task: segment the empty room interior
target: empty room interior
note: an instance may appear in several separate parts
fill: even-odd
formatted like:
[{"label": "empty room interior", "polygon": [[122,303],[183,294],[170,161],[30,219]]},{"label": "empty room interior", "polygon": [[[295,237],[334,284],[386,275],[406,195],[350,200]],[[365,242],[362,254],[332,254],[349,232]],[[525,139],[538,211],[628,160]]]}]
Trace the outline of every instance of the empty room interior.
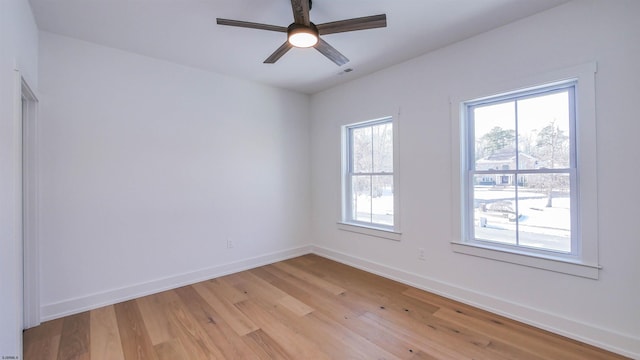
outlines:
[{"label": "empty room interior", "polygon": [[452,0],[448,1],[218,0],[0,0],[0,282],[0,355],[2,359],[391,358],[422,359],[640,359],[640,238],[636,224],[640,199],[640,122],[634,109],[640,102],[640,0]]}]

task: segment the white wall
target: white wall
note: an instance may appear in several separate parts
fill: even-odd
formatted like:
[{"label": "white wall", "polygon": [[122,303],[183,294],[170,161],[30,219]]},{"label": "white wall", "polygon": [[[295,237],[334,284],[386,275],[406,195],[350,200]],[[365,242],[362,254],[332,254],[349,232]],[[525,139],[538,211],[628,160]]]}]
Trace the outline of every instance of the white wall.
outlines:
[{"label": "white wall", "polygon": [[0,356],[22,356],[21,334],[22,326],[22,288],[21,197],[21,123],[19,118],[20,88],[16,86],[17,82],[16,69],[28,81],[33,90],[37,90],[38,72],[37,66],[38,46],[38,31],[29,4],[26,0],[0,0],[0,188],[0,352]]},{"label": "white wall", "polygon": [[[637,156],[640,123],[637,119],[637,105],[640,98],[640,21],[640,2],[632,0],[579,0],[559,7],[312,96],[312,225],[317,252],[351,264],[465,301],[579,339],[636,357],[640,357],[640,260],[640,237],[636,228],[640,190],[636,183],[640,175]],[[449,243],[452,239],[452,192],[459,190],[450,180],[454,162],[451,158],[451,122],[449,97],[472,94],[490,84],[499,84],[591,61],[599,63],[596,84],[600,263],[603,267],[598,281],[453,253]],[[340,125],[394,114],[400,108],[399,122],[400,164],[400,211],[402,240],[398,242],[337,230],[336,222],[340,217]],[[427,248],[426,261],[418,261],[417,248]]]},{"label": "white wall", "polygon": [[[42,317],[47,319],[234,271],[309,251],[310,237],[309,100],[308,96],[193,69],[48,33],[42,32],[40,36],[41,191]],[[234,249],[227,249],[227,238],[233,239]]]},{"label": "white wall", "polygon": [[[316,252],[571,336],[640,358],[639,265],[640,242],[633,227],[640,190],[632,183],[638,176],[635,141],[640,125],[633,110],[640,95],[637,66],[640,62],[640,29],[636,19],[640,4],[632,0],[579,0],[316,95],[310,101],[306,96],[221,76],[46,33],[40,33],[40,79],[36,67],[38,34],[26,0],[0,0],[0,147],[0,226],[1,232],[0,273],[3,293],[19,294],[20,252],[18,174],[19,130],[14,118],[13,71],[16,65],[40,92],[41,229],[42,315],[47,319],[308,251],[308,242],[313,239]],[[597,88],[600,263],[604,266],[599,280],[590,280],[455,254],[451,250],[451,179],[449,97],[483,88],[485,83],[496,83],[594,60],[598,62]],[[339,217],[340,125],[400,112],[401,243],[339,231],[335,223]],[[0,298],[0,355],[20,354],[21,296]],[[427,248],[426,261],[417,260],[418,247]],[[228,236],[235,241],[235,249],[225,249]]]}]

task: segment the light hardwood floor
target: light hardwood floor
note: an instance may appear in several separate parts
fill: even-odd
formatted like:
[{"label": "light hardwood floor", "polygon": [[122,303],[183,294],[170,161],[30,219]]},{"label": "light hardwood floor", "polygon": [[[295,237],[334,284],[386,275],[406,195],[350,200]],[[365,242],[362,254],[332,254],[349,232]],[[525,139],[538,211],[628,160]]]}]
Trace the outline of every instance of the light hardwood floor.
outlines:
[{"label": "light hardwood floor", "polygon": [[618,359],[623,357],[562,337],[314,255],[307,255],[278,263],[47,322],[24,332],[24,359],[110,359],[168,359],[425,359]]}]

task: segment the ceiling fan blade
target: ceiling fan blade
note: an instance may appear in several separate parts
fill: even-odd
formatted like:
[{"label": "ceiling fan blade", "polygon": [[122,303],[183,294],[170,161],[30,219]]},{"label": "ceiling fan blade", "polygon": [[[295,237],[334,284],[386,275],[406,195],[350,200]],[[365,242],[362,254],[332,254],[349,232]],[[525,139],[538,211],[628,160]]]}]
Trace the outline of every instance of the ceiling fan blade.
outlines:
[{"label": "ceiling fan blade", "polygon": [[217,25],[223,25],[240,27],[258,29],[262,30],[266,30],[280,32],[287,32],[287,27],[286,27],[250,22],[235,20],[217,18]]},{"label": "ceiling fan blade", "polygon": [[298,24],[302,24],[306,26],[310,26],[310,18],[309,14],[310,8],[309,0],[291,0],[291,3],[293,11],[294,18],[294,22]]},{"label": "ceiling fan blade", "polygon": [[325,41],[321,39],[318,39],[318,43],[315,46],[316,49],[325,56],[339,66],[341,66],[349,62],[349,59],[347,58],[337,50],[330,45]]},{"label": "ceiling fan blade", "polygon": [[278,60],[287,52],[293,47],[287,40],[285,43],[284,43],[273,53],[263,62],[267,64],[272,64],[276,62]]},{"label": "ceiling fan blade", "polygon": [[320,35],[323,35],[336,33],[352,31],[386,27],[387,25],[386,18],[386,14],[379,14],[381,15],[376,15],[350,19],[332,22],[316,25]]}]

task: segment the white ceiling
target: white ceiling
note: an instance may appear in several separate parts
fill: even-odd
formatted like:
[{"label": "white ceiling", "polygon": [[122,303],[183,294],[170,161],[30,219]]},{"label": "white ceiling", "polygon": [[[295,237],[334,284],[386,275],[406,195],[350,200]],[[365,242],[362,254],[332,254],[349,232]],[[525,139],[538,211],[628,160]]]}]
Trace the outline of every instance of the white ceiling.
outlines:
[{"label": "white ceiling", "polygon": [[[285,41],[285,33],[216,25],[216,17],[285,26],[293,22],[290,0],[30,0],[39,29],[184,65],[255,81],[306,93],[314,93],[467,38],[561,4],[568,0],[314,0],[310,16],[315,24],[357,17],[386,13],[388,26],[384,28],[326,35],[324,39],[349,58],[350,62],[340,68],[314,49],[292,49],[275,64],[263,64],[264,60]],[[345,74],[347,68],[354,70]]]}]

